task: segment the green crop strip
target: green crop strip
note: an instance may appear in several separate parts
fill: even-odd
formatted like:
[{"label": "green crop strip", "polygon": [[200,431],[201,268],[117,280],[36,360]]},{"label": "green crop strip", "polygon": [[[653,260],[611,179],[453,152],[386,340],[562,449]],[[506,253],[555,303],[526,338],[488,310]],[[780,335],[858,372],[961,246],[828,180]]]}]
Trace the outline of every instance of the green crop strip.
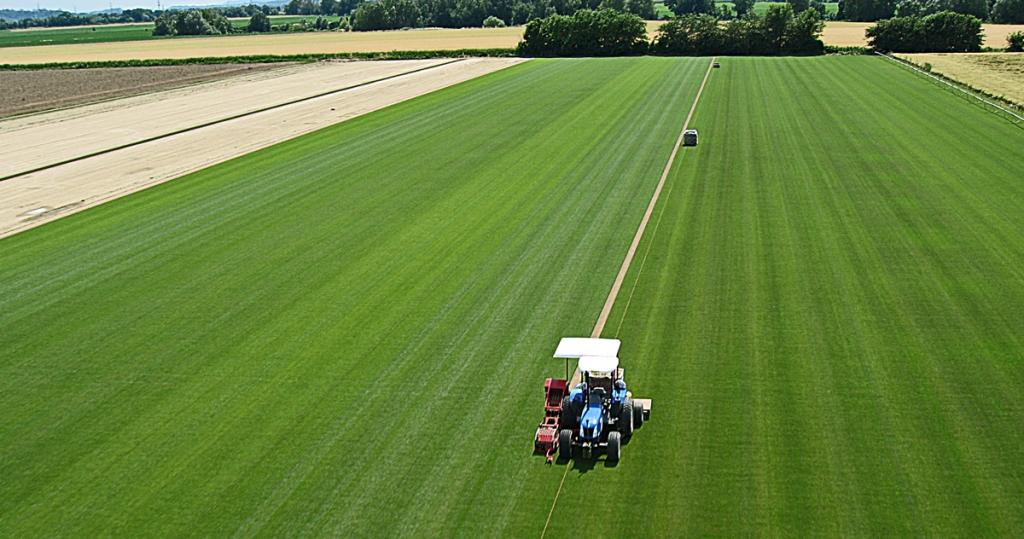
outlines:
[{"label": "green crop strip", "polygon": [[1015,536],[1024,531],[1024,307],[1024,140],[1018,128],[880,59],[857,57],[773,59],[726,58],[711,78],[693,123],[701,132],[701,145],[680,156],[656,214],[658,234],[646,236],[640,252],[649,252],[642,274],[634,263],[623,290],[636,287],[627,313],[621,295],[604,334],[621,338],[626,377],[636,393],[653,398],[653,417],[623,450],[623,462],[611,470],[600,463],[569,472],[549,533],[552,537],[572,535],[583,515],[602,514],[601,533],[610,536],[719,536],[772,535],[879,536],[902,535]]},{"label": "green crop strip", "polygon": [[589,332],[697,89],[706,59],[637,58],[633,59],[532,61],[311,134],[1,240],[0,262],[0,535],[163,535],[294,534],[355,535],[539,534],[550,499],[553,469],[529,454],[545,377],[562,371],[549,356],[559,336]]}]

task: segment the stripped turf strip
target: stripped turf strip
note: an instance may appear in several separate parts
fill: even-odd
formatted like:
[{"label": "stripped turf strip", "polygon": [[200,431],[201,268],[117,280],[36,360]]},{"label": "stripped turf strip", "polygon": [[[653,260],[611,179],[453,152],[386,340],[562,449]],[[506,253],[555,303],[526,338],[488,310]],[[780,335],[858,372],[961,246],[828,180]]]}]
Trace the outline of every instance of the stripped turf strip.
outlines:
[{"label": "stripped turf strip", "polygon": [[640,251],[650,253],[642,267],[634,263],[623,290],[636,286],[628,313],[618,301],[603,335],[620,337],[627,380],[637,393],[654,398],[653,417],[625,448],[619,466],[573,464],[548,531],[551,536],[572,536],[586,515],[601,515],[602,534],[613,537],[789,535],[866,536],[1022,536],[1024,529],[1024,137],[1013,125],[879,58],[723,59],[708,84],[693,123],[701,132],[701,145],[678,160],[660,204]]},{"label": "stripped turf strip", "polygon": [[560,335],[588,333],[698,87],[706,59],[644,59],[533,61],[299,138],[0,241],[0,535],[163,535],[290,534],[360,535],[539,534],[559,470],[529,456],[544,375],[560,371],[548,355]]}]

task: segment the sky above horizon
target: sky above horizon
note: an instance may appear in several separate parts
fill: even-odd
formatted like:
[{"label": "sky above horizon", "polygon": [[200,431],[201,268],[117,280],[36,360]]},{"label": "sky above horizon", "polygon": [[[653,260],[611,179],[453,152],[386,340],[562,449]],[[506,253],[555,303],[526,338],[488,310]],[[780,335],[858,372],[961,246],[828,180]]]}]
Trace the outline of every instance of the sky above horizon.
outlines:
[{"label": "sky above horizon", "polygon": [[[87,12],[108,9],[112,4],[107,0],[38,0],[8,0],[0,0],[0,9],[34,10],[37,6],[43,9]],[[119,1],[115,0],[112,5],[116,8],[128,9],[137,7],[155,9],[157,5],[157,0],[125,0]],[[160,0],[161,6],[166,7],[177,5],[209,5],[226,3],[225,0]]]}]

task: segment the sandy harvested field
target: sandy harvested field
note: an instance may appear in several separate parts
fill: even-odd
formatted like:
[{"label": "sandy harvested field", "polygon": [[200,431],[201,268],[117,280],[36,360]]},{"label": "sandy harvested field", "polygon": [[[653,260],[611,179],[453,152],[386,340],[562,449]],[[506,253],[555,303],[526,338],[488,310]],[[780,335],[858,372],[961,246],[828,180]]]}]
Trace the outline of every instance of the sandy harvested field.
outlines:
[{"label": "sandy harvested field", "polygon": [[[514,48],[522,37],[523,26],[491,29],[477,28],[455,29],[423,29],[370,32],[323,32],[263,35],[227,36],[199,38],[17,47],[0,48],[0,64],[26,64],[56,62],[239,56],[273,54],[279,55],[350,52],[383,52],[397,50],[451,50],[471,48]],[[649,20],[648,30],[651,35],[661,23]]]},{"label": "sandy harvested field", "polygon": [[216,64],[212,65],[192,65],[66,70],[12,71],[0,71],[0,88],[9,88],[14,91],[0,92],[0,117],[15,115],[77,105],[149,92],[158,91],[270,69],[277,69],[291,64]]},{"label": "sandy harvested field", "polygon": [[[874,23],[835,21],[828,22],[822,36],[823,43],[836,46],[867,46],[867,41],[864,31]],[[985,35],[984,46],[1006,48],[1006,37],[1012,32],[1024,30],[1024,25],[1006,25],[984,24],[983,28]]]},{"label": "sandy harvested field", "polygon": [[[466,59],[329,95],[281,107],[32,173],[0,181],[0,238],[212,165],[354,117],[519,63],[522,59]],[[137,111],[141,115],[161,115],[163,103],[158,100]],[[197,95],[191,98],[198,103],[203,96]]]},{"label": "sandy harvested field", "polygon": [[409,61],[327,62],[298,65],[210,83],[36,115],[14,118],[0,123],[0,148],[4,148],[0,165],[1,178],[136,142],[290,101],[443,63],[449,60],[413,60]]},{"label": "sandy harvested field", "polygon": [[919,65],[932,64],[932,71],[1001,97],[1016,104],[1024,106],[1024,53],[938,53],[934,54],[903,54],[898,56]]},{"label": "sandy harvested field", "polygon": [[320,32],[262,35],[229,36],[181,39],[0,48],[0,64],[11,63],[17,64],[95,60],[145,59],[231,56],[273,54],[281,55],[315,53],[352,52],[370,52],[400,50],[449,50],[467,48],[503,48],[514,47],[520,39],[522,27],[494,29],[430,29],[378,32]]},{"label": "sandy harvested field", "polygon": [[[494,29],[473,28],[461,29],[423,29],[376,32],[334,32],[233,36],[162,40],[16,47],[0,48],[0,64],[26,64],[55,62],[238,56],[269,54],[285,55],[296,54],[348,52],[377,52],[397,50],[451,50],[467,48],[514,48],[522,36],[523,26]],[[864,31],[871,23],[828,22],[822,38],[826,44],[840,46],[866,46]],[[1024,25],[984,25],[987,46],[1005,47],[1006,36],[1013,31],[1024,30]],[[648,21],[648,32],[652,36],[660,22]]]}]

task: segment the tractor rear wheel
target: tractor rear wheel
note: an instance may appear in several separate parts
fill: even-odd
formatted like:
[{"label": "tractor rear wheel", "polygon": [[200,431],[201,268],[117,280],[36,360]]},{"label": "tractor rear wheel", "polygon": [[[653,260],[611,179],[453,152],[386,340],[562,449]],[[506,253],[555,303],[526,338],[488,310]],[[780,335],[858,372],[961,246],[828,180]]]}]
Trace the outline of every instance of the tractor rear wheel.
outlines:
[{"label": "tractor rear wheel", "polygon": [[618,430],[624,438],[631,436],[634,426],[634,418],[633,403],[632,399],[627,399],[623,404],[618,423]]},{"label": "tractor rear wheel", "polygon": [[575,425],[575,415],[572,409],[570,397],[568,395],[562,398],[559,422],[562,427],[569,428],[573,428]]},{"label": "tractor rear wheel", "polygon": [[609,433],[607,442],[607,460],[614,463],[619,462],[621,455],[621,440],[622,438],[620,432],[613,431]]},{"label": "tractor rear wheel", "polygon": [[637,404],[633,401],[634,423],[634,429],[641,428],[644,422],[643,413],[643,406]]},{"label": "tractor rear wheel", "polygon": [[559,434],[559,445],[558,449],[560,458],[567,461],[572,458],[572,429],[562,429]]}]

